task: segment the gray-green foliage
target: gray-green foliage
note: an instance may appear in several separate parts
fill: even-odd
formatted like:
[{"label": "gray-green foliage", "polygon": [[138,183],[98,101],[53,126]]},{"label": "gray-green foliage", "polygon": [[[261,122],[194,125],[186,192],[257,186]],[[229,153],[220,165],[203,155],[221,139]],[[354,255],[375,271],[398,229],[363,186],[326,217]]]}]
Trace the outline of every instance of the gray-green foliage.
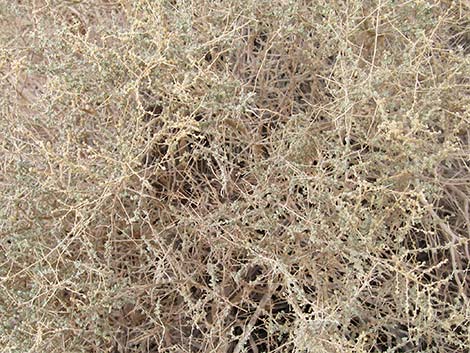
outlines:
[{"label": "gray-green foliage", "polygon": [[465,1],[135,1],[1,2],[0,90],[0,189],[0,344],[4,352],[466,352],[469,347],[469,162],[469,4]]}]

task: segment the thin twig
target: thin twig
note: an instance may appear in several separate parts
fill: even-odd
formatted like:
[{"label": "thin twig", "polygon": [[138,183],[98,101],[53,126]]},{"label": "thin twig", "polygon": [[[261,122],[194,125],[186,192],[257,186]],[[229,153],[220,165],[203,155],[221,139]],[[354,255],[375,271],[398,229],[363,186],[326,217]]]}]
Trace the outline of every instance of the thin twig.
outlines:
[{"label": "thin twig", "polygon": [[234,353],[240,353],[249,337],[258,319],[267,303],[270,301],[272,295],[270,290],[268,288],[268,292],[264,295],[259,304],[257,308],[246,327],[245,326],[244,332],[233,352]]}]

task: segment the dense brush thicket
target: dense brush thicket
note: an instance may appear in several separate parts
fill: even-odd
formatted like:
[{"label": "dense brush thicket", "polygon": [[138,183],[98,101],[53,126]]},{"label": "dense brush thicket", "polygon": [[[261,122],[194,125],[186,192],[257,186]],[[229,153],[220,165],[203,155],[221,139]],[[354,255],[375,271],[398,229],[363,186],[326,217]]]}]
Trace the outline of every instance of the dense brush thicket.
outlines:
[{"label": "dense brush thicket", "polygon": [[0,344],[2,352],[101,352],[116,353],[211,352],[215,353],[316,352],[468,352],[470,345],[469,319],[470,219],[470,3],[466,0],[405,1],[177,0],[4,1],[0,1],[0,167]]}]

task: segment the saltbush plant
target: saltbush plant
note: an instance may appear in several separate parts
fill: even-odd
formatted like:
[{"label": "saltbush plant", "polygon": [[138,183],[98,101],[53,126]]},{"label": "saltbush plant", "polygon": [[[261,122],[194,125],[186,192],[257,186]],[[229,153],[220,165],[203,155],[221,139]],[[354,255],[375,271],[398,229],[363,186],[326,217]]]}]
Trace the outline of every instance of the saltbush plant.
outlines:
[{"label": "saltbush plant", "polygon": [[5,1],[0,1],[0,160],[0,348],[2,352],[107,352],[111,353],[176,352],[468,352],[470,346],[469,317],[470,153],[470,3],[465,0],[402,1],[178,0]]}]

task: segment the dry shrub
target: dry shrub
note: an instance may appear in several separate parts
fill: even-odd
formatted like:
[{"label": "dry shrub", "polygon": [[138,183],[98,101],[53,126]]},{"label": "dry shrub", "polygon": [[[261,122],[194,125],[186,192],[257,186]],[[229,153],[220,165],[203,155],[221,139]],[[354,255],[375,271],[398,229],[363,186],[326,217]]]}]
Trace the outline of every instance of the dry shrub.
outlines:
[{"label": "dry shrub", "polygon": [[1,2],[1,194],[0,339],[3,352],[451,352],[469,351],[469,243],[470,225],[469,112],[470,106],[469,1],[134,1],[87,1]]}]

